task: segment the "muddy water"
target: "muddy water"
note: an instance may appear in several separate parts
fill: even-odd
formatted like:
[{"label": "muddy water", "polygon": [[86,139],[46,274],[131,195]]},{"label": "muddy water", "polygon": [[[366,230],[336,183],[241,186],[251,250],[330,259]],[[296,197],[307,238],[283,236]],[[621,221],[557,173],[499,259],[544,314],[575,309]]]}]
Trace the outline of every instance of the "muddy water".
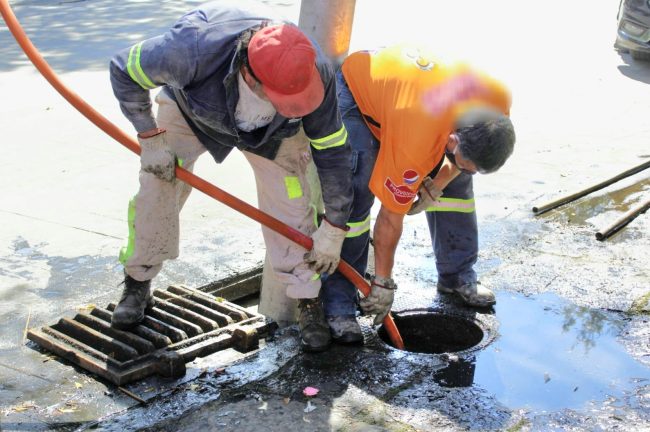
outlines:
[{"label": "muddy water", "polygon": [[[492,343],[483,349],[468,355],[452,356],[449,366],[436,372],[436,382],[445,387],[458,387],[475,386],[486,390],[511,410],[522,408],[537,411],[552,411],[581,408],[587,401],[604,400],[609,396],[618,397],[635,388],[639,382],[650,381],[650,369],[632,357],[616,339],[625,324],[625,315],[577,306],[552,293],[530,296],[508,293],[497,295],[496,315],[498,322],[497,334]],[[413,316],[407,321],[395,319],[408,348],[410,338],[421,340],[418,330],[411,334]]]}]

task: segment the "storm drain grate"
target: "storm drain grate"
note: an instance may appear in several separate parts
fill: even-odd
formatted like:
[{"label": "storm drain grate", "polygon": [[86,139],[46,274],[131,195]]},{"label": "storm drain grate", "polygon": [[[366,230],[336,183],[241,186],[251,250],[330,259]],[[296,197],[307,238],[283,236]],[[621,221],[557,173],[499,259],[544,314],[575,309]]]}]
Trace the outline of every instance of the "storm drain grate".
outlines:
[{"label": "storm drain grate", "polygon": [[117,385],[122,385],[156,374],[168,377],[184,376],[186,363],[224,349],[233,348],[241,352],[247,352],[258,348],[260,338],[266,337],[275,330],[276,324],[259,314],[251,312],[222,298],[180,285],[173,285],[164,290],[153,291],[156,302],[153,308],[148,309],[142,323],[129,331],[122,331],[109,327],[115,304],[111,303],[105,308],[95,308],[88,313],[77,314],[73,319],[61,318],[57,324],[29,330],[28,338],[40,346],[73,363]]}]

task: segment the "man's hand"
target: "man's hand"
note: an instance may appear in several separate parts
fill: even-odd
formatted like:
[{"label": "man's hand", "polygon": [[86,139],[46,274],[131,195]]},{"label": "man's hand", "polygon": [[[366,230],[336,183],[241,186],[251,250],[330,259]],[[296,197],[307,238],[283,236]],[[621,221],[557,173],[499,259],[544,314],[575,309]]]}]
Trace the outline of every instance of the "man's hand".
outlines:
[{"label": "man's hand", "polygon": [[421,212],[425,210],[430,206],[443,194],[442,190],[438,189],[431,178],[427,176],[423,180],[418,190],[418,198],[412,205],[410,209],[407,213],[409,215],[413,215]]},{"label": "man's hand", "polygon": [[374,325],[381,323],[390,311],[394,298],[394,293],[397,288],[397,286],[392,278],[373,277],[371,283],[371,291],[368,297],[365,298],[360,301],[360,305],[365,314],[376,314],[374,321]]},{"label": "man's hand", "polygon": [[171,182],[175,177],[175,172],[176,158],[166,140],[166,132],[162,130],[155,135],[147,137],[142,137],[138,134],[138,140],[141,147],[141,153],[140,158],[142,170],[150,173],[162,180]]},{"label": "man's hand", "polygon": [[305,254],[304,259],[311,269],[318,273],[325,273],[332,274],[336,269],[340,260],[340,256],[342,245],[348,232],[331,224],[325,218],[312,236],[313,246],[311,250]]}]

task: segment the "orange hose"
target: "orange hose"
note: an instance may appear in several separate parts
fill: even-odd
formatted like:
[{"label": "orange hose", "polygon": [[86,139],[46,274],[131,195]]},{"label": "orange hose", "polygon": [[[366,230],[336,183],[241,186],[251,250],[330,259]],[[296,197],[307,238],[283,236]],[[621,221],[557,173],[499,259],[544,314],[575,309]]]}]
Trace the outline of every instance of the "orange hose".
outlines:
[{"label": "orange hose", "polygon": [[[98,127],[130,150],[139,155],[140,151],[140,146],[132,137],[124,132],[99,113],[65,85],[61,81],[28,38],[10,7],[7,0],[0,0],[0,12],[12,34],[29,59],[48,82],[73,106],[82,114]],[[177,166],[175,172],[177,178],[226,205],[262,224],[309,250],[313,247],[312,239],[308,236],[215,186],[189,171]],[[370,293],[370,287],[363,277],[349,264],[341,260],[337,269],[349,280],[366,296]],[[403,340],[390,314],[382,321],[389,337],[394,346],[400,349],[404,349]]]}]

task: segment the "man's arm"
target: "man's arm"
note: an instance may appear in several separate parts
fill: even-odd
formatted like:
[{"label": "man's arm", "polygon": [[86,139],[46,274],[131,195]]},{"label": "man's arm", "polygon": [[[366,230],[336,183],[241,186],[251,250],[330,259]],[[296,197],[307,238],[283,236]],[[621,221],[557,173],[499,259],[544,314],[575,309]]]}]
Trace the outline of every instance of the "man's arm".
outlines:
[{"label": "man's arm", "polygon": [[382,204],[375,223],[374,232],[375,274],[371,281],[370,293],[360,301],[360,305],[365,314],[375,314],[374,324],[378,325],[388,314],[392,306],[395,291],[398,287],[391,278],[396,248],[402,233],[404,215],[390,211]]},{"label": "man's arm", "polygon": [[333,72],[329,63],[322,61],[318,66],[325,90],[324,100],[317,110],[302,118],[304,130],[310,141],[313,160],[317,170],[321,186],[326,218],[334,225],[340,227],[346,227],[352,206],[353,194],[352,171],[352,152],[348,139],[347,131],[344,125],[337,105],[336,88]]},{"label": "man's arm", "polygon": [[377,216],[374,227],[373,238],[375,261],[375,274],[377,277],[390,278],[394,264],[394,259],[396,248],[402,233],[404,215],[390,211],[382,205]]},{"label": "man's arm", "polygon": [[138,133],[146,135],[156,134],[157,124],[153,114],[150,90],[167,84],[177,88],[182,88],[190,83],[196,73],[196,30],[192,28],[182,28],[143,41],[120,51],[111,59],[109,67],[110,77],[113,93],[119,102],[122,112],[133,125]]},{"label": "man's arm", "polygon": [[445,189],[450,182],[460,174],[460,170],[446,157],[445,157],[444,161],[435,177],[432,179],[435,187],[441,191]]}]

